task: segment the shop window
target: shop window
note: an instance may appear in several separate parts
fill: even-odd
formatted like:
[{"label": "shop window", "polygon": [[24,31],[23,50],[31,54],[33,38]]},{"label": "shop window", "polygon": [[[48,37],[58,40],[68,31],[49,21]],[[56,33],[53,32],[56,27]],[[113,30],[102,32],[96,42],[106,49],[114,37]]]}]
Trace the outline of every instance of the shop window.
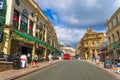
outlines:
[{"label": "shop window", "polygon": [[29,29],[29,34],[32,35],[33,33],[33,24],[35,24],[31,21],[30,20]]},{"label": "shop window", "polygon": [[25,9],[24,8],[22,12],[21,19],[20,30],[26,32],[27,32],[28,19],[28,11]]},{"label": "shop window", "polygon": [[19,19],[19,12],[15,10],[14,9],[13,20],[13,27],[16,29],[18,29]]}]

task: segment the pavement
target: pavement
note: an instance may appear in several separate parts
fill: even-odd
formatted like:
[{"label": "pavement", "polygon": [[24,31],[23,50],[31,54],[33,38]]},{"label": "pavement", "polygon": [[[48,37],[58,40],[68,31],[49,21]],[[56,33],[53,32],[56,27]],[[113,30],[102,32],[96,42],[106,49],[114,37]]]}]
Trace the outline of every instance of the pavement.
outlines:
[{"label": "pavement", "polygon": [[117,67],[113,66],[111,66],[113,67],[109,69],[105,68],[104,69],[104,64],[105,63],[101,62],[98,64],[94,63],[96,62],[90,61],[86,61],[89,62],[91,64],[92,64],[103,70],[113,77],[117,80],[120,80],[120,74],[117,73]]},{"label": "pavement", "polygon": [[53,65],[61,61],[57,60],[54,60],[53,59],[52,64],[48,64],[50,63],[47,61],[40,62],[33,66],[32,65],[28,65],[28,67],[23,69],[13,69],[0,72],[0,80],[14,80],[15,79],[23,76],[31,73],[45,68],[49,66]]},{"label": "pavement", "polygon": [[[61,61],[57,60],[54,60],[53,59],[52,64],[48,64],[50,63],[47,61],[45,61],[38,63],[34,66],[28,65],[28,67],[23,69],[13,69],[0,72],[0,80],[14,80],[15,79],[23,76],[31,73],[45,68],[49,66],[53,65]],[[103,70],[109,74],[109,75],[113,76],[116,80],[120,80],[120,74],[117,73],[117,68],[113,66],[113,67],[109,69],[105,68],[104,69],[104,65],[101,61],[100,64],[96,64],[95,62],[91,61],[84,61],[87,62],[93,65],[94,65],[99,68]],[[85,60],[81,60],[83,61]]]}]

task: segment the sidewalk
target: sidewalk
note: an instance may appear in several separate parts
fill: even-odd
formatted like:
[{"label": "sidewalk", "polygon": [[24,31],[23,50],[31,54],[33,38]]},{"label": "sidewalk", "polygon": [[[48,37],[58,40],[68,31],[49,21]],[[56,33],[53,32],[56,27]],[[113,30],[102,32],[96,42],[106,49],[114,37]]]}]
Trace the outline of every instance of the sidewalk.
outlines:
[{"label": "sidewalk", "polygon": [[113,76],[116,80],[120,80],[120,74],[117,73],[117,68],[116,67],[112,67],[111,69],[104,68],[104,63],[100,62],[100,64],[98,66],[95,62],[91,61],[86,61],[89,62],[91,64],[92,64],[103,70],[109,74],[109,75]]},{"label": "sidewalk", "polygon": [[52,65],[61,61],[57,60],[53,60],[52,64],[49,64],[48,61],[41,62],[34,66],[29,65],[28,68],[20,69],[14,69],[1,72],[0,73],[0,80],[12,80],[20,77],[28,74],[42,69]]}]

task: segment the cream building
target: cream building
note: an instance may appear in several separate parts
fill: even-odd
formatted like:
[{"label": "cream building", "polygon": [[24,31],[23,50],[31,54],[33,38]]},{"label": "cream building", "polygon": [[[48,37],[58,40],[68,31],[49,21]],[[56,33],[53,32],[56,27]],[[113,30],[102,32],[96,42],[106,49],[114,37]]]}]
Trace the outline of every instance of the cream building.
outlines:
[{"label": "cream building", "polygon": [[64,53],[65,54],[70,54],[70,56],[75,56],[75,49],[72,47],[68,46],[64,46],[63,45],[62,50]]},{"label": "cream building", "polygon": [[35,53],[35,52],[41,57],[42,57],[46,58],[47,54],[47,52],[52,52],[56,53],[59,52],[58,47],[58,41],[57,36],[55,30],[48,19],[43,12],[42,12],[37,3],[34,2],[34,0],[0,0],[0,34],[0,42],[1,40],[0,47],[0,51],[3,52],[8,55],[16,55],[17,52],[21,52],[19,53],[24,54],[30,53],[31,55]]},{"label": "cream building", "polygon": [[87,32],[83,37],[78,43],[77,45],[77,49],[76,49],[80,54],[81,58],[87,59],[91,60],[97,58],[98,56],[98,48],[99,50],[102,46],[103,41],[104,37],[104,34],[102,33],[93,32],[91,28],[89,28],[88,27]]},{"label": "cream building", "polygon": [[106,21],[106,30],[108,42],[108,51],[109,55],[111,58],[111,59],[115,61],[116,58],[117,60],[119,56],[120,58],[120,8],[118,8],[116,12]]}]

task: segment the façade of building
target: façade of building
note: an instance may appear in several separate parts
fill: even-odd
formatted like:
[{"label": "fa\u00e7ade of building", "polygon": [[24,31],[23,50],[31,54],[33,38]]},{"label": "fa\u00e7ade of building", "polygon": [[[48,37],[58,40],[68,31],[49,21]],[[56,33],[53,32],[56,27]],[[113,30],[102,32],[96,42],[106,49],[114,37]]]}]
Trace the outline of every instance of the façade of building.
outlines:
[{"label": "fa\u00e7ade of building", "polygon": [[102,47],[103,40],[104,36],[104,34],[102,33],[93,32],[91,28],[89,28],[88,27],[87,32],[83,37],[77,44],[77,49],[76,49],[79,54],[80,54],[81,58],[85,59],[90,60],[94,59],[98,57],[98,49]]},{"label": "fa\u00e7ade of building", "polygon": [[62,50],[63,54],[70,54],[71,58],[72,58],[76,55],[75,50],[73,47],[69,46],[62,46]]},{"label": "fa\u00e7ade of building", "polygon": [[116,12],[106,21],[106,31],[107,35],[108,43],[107,42],[108,46],[107,49],[110,57],[112,61],[113,59],[113,62],[116,62],[114,61],[120,57],[120,8],[118,8]]},{"label": "fa\u00e7ade of building", "polygon": [[32,57],[32,54],[37,53],[39,56],[39,58],[46,58],[48,52],[57,53],[59,52],[58,47],[58,41],[57,36],[55,30],[48,19],[45,15],[41,10],[36,2],[33,1],[35,0],[0,0],[0,51],[7,55],[10,55],[15,56],[17,53],[22,54],[26,54],[30,53]]}]

